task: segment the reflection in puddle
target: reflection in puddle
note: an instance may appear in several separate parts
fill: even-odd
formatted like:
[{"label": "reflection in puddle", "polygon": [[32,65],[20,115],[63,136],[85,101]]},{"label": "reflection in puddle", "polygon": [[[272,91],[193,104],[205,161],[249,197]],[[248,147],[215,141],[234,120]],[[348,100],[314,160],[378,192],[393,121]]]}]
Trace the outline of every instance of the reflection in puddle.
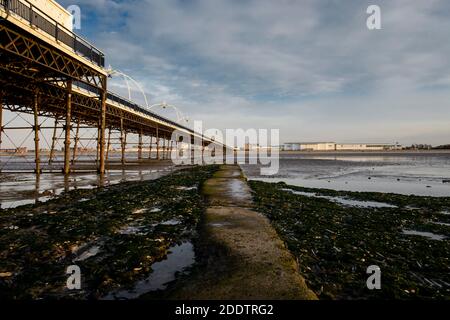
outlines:
[{"label": "reflection in puddle", "polygon": [[[76,173],[69,176],[65,176],[59,173],[47,173],[37,176],[33,174],[25,173],[8,174],[0,173],[0,209],[7,209],[39,202],[45,202],[59,196],[61,193],[73,190],[90,189],[96,188],[99,186],[105,186],[112,185],[126,181],[134,181],[151,180],[159,178],[175,170],[171,165],[166,165],[160,164],[158,170],[152,169],[144,168],[141,170],[109,170],[103,177],[90,173]],[[83,198],[78,201],[81,202],[87,201],[90,199]]]},{"label": "reflection in puddle", "polygon": [[185,271],[189,267],[195,263],[195,255],[193,245],[189,242],[182,243],[184,244],[174,246],[169,249],[169,253],[166,260],[154,263],[151,267],[153,271],[146,279],[137,282],[132,290],[120,290],[109,294],[103,298],[104,300],[125,299],[135,299],[144,294],[147,293],[158,290],[163,290],[167,287],[168,283],[175,280],[177,273]]},{"label": "reflection in puddle", "polygon": [[294,194],[308,197],[312,197],[326,199],[339,204],[346,206],[358,207],[363,208],[397,208],[397,206],[386,203],[371,201],[363,201],[348,199],[340,197],[324,196],[319,195],[315,193],[309,192],[296,191],[289,189],[281,189],[284,191],[288,191]]},{"label": "reflection in puddle", "polygon": [[429,232],[424,232],[412,230],[404,230],[401,232],[405,235],[415,235],[425,237],[434,240],[442,241],[442,240],[446,239],[446,236],[436,234]]}]

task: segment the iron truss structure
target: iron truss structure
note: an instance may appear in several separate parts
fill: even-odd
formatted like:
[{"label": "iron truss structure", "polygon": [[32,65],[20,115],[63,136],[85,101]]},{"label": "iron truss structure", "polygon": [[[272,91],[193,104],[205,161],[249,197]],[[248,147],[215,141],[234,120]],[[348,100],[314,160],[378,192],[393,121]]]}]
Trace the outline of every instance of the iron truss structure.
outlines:
[{"label": "iron truss structure", "polygon": [[[41,173],[39,146],[39,133],[40,127],[38,117],[54,118],[56,122],[63,123],[64,133],[64,174],[71,172],[71,133],[74,124],[98,128],[97,146],[98,152],[98,173],[104,173],[111,130],[119,131],[123,164],[126,145],[126,133],[134,133],[139,135],[139,150],[142,150],[143,136],[149,136],[155,143],[159,158],[159,140],[167,141],[167,149],[173,131],[179,129],[189,132],[192,140],[196,133],[189,129],[153,113],[129,101],[107,91],[107,72],[97,64],[78,55],[75,51],[70,54],[60,46],[28,31],[7,17],[0,19],[0,100],[2,107],[0,111],[0,145],[3,130],[2,113],[3,109],[13,112],[31,114],[34,118],[33,129],[35,133],[35,173]],[[202,146],[215,142],[202,137]],[[77,128],[75,139],[75,143],[79,140]],[[0,14],[2,9],[2,1],[0,0]],[[106,131],[110,132],[106,142]],[[170,147],[174,146],[172,140]]]}]

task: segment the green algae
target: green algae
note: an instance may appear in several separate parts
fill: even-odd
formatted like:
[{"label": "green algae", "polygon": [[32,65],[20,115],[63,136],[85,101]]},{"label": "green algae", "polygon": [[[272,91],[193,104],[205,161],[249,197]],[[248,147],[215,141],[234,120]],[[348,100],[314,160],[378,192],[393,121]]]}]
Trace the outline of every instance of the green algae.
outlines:
[{"label": "green algae", "polygon": [[[435,222],[449,222],[449,216],[443,213],[450,207],[450,198],[437,198],[378,193],[336,191],[288,186],[283,183],[273,184],[254,181],[250,181],[257,209],[268,217],[293,254],[298,258],[301,272],[310,288],[322,299],[450,299],[450,227]],[[395,208],[363,208],[340,205],[327,199],[311,197],[295,194],[285,188],[292,190],[315,193],[321,195],[336,196],[365,201],[376,201],[388,203],[399,206]],[[369,290],[366,286],[367,275],[366,270],[369,265],[378,265],[382,273],[382,290]],[[415,235],[404,235],[403,230],[427,231],[446,236],[445,240],[439,241]]]},{"label": "green algae", "polygon": [[[0,298],[19,299],[64,298],[99,298],[116,288],[131,287],[137,281],[147,276],[152,272],[151,265],[165,258],[168,250],[172,245],[191,240],[196,234],[197,225],[205,208],[203,197],[200,192],[201,186],[217,169],[216,165],[179,170],[169,175],[156,180],[140,182],[126,182],[113,186],[89,190],[77,190],[65,193],[52,201],[0,211],[0,271],[4,276],[0,278]],[[77,264],[82,271],[82,291],[68,291],[65,287],[67,277],[65,273],[67,266]]]}]

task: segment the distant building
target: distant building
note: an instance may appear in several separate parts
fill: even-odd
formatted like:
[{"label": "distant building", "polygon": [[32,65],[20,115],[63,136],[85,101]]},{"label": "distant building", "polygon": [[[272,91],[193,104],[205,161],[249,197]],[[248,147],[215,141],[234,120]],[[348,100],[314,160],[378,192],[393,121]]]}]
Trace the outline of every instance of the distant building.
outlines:
[{"label": "distant building", "polygon": [[289,142],[282,145],[281,150],[286,151],[373,151],[396,150],[401,150],[402,146],[398,144],[374,143],[346,143],[324,142]]},{"label": "distant building", "polygon": [[26,154],[28,151],[26,147],[18,147],[20,148],[6,149],[0,149],[0,153],[15,154]]}]

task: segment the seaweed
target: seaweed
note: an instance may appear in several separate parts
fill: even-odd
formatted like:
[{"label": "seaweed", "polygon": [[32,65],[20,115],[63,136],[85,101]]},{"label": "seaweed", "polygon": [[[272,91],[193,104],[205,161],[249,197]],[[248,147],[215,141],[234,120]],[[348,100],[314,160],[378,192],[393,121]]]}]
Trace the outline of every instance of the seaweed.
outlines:
[{"label": "seaweed", "polygon": [[[59,197],[48,202],[8,209],[0,211],[0,298],[15,299],[58,299],[63,298],[84,299],[89,298],[98,299],[116,288],[131,287],[135,282],[148,276],[152,271],[151,265],[166,258],[169,246],[189,240],[196,236],[197,225],[205,208],[205,202],[198,187],[217,170],[217,166],[206,166],[178,170],[171,174],[158,179],[140,182],[124,182],[116,185],[89,190],[76,190],[64,193]],[[78,265],[82,273],[82,291],[69,291],[66,287],[66,267],[74,264]],[[178,223],[163,223],[172,220]]]},{"label": "seaweed", "polygon": [[[448,216],[441,211],[450,207],[450,198],[437,198],[361,192],[349,192],[295,187],[280,183],[274,184],[255,181],[250,181],[255,204],[258,210],[268,217],[292,253],[298,258],[300,271],[310,287],[322,299],[450,299],[450,226],[436,223],[448,221]],[[327,199],[294,194],[287,189],[360,200],[381,201],[397,205],[399,207],[367,208],[344,206]],[[382,280],[382,290],[369,290],[366,285],[367,277],[366,270],[369,265],[376,265],[381,268]],[[403,230],[428,231],[446,236],[445,240],[439,241],[416,235],[402,234]]]}]

